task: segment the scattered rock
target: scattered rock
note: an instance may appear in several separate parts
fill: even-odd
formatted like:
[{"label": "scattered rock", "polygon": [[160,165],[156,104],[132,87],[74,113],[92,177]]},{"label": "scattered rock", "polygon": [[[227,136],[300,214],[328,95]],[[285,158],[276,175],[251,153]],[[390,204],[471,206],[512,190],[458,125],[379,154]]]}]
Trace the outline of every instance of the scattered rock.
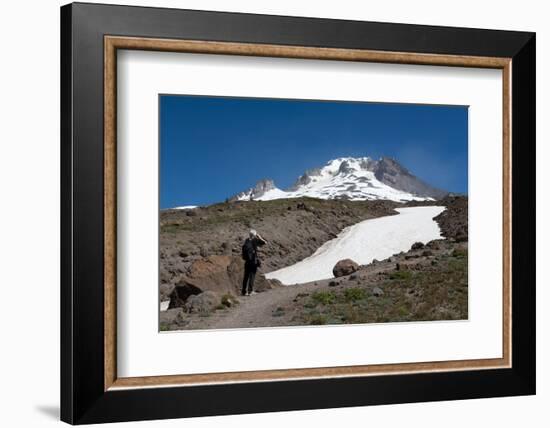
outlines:
[{"label": "scattered rock", "polygon": [[182,280],[175,286],[169,296],[170,300],[169,304],[168,309],[179,308],[184,307],[185,303],[186,303],[190,296],[199,294],[203,291],[194,285]]},{"label": "scattered rock", "polygon": [[220,247],[221,251],[222,254],[227,255],[231,255],[234,251],[235,248],[233,247],[231,243],[226,241],[227,242],[223,242]]},{"label": "scattered rock", "polygon": [[227,294],[221,297],[221,304],[226,307],[232,307],[238,304],[239,304],[239,300],[234,296]]},{"label": "scattered rock", "polygon": [[349,275],[355,272],[359,269],[359,265],[351,259],[344,259],[337,262],[333,269],[333,274],[336,278]]},{"label": "scattered rock", "polygon": [[398,271],[406,271],[410,270],[410,265],[408,264],[400,263],[396,263],[396,267],[395,270]]},{"label": "scattered rock", "polygon": [[184,306],[185,310],[190,313],[209,313],[215,308],[219,301],[219,296],[214,292],[210,291],[206,291],[196,295],[189,296]]},{"label": "scattered rock", "polygon": [[427,247],[433,250],[440,250],[441,248],[441,240],[432,240],[427,243],[426,246]]},{"label": "scattered rock", "polygon": [[430,250],[425,250],[422,252],[422,256],[426,257],[434,255],[432,254],[434,253]]},{"label": "scattered rock", "polygon": [[446,210],[434,218],[440,227],[442,236],[451,239],[455,239],[456,242],[466,242],[468,239],[468,198],[463,196],[449,196],[440,201],[440,203],[446,206]]},{"label": "scattered rock", "polygon": [[384,291],[380,288],[378,287],[374,287],[372,291],[372,293],[373,295],[378,297],[384,295]]},{"label": "scattered rock", "polygon": [[424,248],[424,244],[421,242],[416,242],[411,246],[411,250],[417,250],[422,249]]},{"label": "scattered rock", "polygon": [[328,284],[329,287],[334,287],[338,285],[338,282],[334,281],[330,281]]}]

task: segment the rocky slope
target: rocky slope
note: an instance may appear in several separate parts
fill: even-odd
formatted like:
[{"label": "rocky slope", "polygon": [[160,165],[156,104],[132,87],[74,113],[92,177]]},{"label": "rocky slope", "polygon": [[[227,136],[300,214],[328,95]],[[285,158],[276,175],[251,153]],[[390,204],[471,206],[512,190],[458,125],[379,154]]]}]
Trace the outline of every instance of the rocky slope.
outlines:
[{"label": "rocky slope", "polygon": [[345,271],[338,278],[313,282],[289,287],[280,287],[251,296],[231,299],[227,296],[220,297],[210,292],[203,293],[182,307],[161,312],[160,330],[199,329],[210,329],[343,324],[444,320],[462,320],[468,318],[468,258],[467,243],[444,239],[429,242],[425,245],[415,244],[409,251],[395,255],[387,259]]},{"label": "rocky slope", "polygon": [[[254,226],[271,244],[263,249],[264,272],[292,264],[310,255],[324,242],[336,236],[344,228],[365,219],[394,214],[394,208],[404,206],[388,201],[349,202],[338,200],[299,199],[226,203],[192,210],[169,210],[161,213],[161,277],[160,298],[164,301],[170,300],[170,309],[161,313],[161,330],[213,328],[256,327],[265,326],[376,322],[445,319],[463,319],[467,317],[467,197],[448,197],[436,202],[410,202],[405,205],[445,205],[448,209],[435,218],[445,239],[433,241],[427,245],[415,244],[409,251],[350,270],[335,269],[339,278],[288,287],[281,286],[258,275],[255,289],[261,292],[248,298],[238,297],[243,265],[240,255],[240,246],[249,228]],[[355,266],[348,261],[346,265]]]},{"label": "rocky slope", "polygon": [[435,218],[440,227],[442,235],[450,239],[453,239],[459,242],[464,242],[468,241],[468,198],[463,196],[449,196],[442,201],[448,209]]},{"label": "rocky slope", "polygon": [[[221,293],[236,293],[241,279],[242,261],[240,256],[242,243],[250,228],[256,229],[270,244],[260,249],[263,272],[269,272],[295,263],[310,255],[325,242],[335,237],[344,228],[366,219],[395,214],[394,208],[399,204],[388,201],[361,201],[351,202],[302,198],[286,200],[231,202],[187,210],[170,210],[161,212],[160,237],[160,293],[161,301],[167,300],[177,284],[188,285],[187,289],[211,290]],[[263,279],[258,278],[259,288],[270,288],[277,285],[276,281],[262,283]],[[200,277],[211,278],[200,282]]]}]

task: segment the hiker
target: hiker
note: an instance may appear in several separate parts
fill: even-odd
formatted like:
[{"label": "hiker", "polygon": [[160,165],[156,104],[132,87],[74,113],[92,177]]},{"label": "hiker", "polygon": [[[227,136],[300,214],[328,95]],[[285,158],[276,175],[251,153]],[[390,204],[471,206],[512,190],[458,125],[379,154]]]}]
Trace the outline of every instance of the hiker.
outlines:
[{"label": "hiker", "polygon": [[260,265],[260,262],[257,251],[258,246],[262,246],[267,243],[254,229],[250,229],[249,236],[245,241],[242,248],[242,257],[245,262],[244,271],[244,275],[241,293],[243,296],[252,294],[254,285],[255,276],[257,269]]}]

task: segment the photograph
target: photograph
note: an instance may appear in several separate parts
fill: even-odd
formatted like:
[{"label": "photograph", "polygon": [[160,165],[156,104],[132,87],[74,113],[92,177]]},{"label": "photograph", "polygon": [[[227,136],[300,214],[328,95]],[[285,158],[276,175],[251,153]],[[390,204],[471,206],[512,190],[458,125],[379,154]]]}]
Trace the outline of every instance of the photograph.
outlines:
[{"label": "photograph", "polygon": [[159,231],[159,331],[253,328],[463,320],[468,320],[468,106],[413,104],[159,94]]},{"label": "photograph", "polygon": [[[6,20],[8,31],[24,40],[6,46],[24,53],[7,70],[14,78],[5,79],[15,98],[11,110],[23,112],[21,120],[8,120],[7,148],[22,152],[21,165],[7,155],[9,204],[8,252],[15,256],[6,290],[18,292],[33,253],[32,269],[39,273],[27,317],[22,317],[17,294],[9,298],[5,324],[19,351],[5,354],[26,363],[24,356],[55,346],[34,364],[8,364],[8,389],[20,391],[22,399],[7,414],[8,426],[112,423],[182,424],[178,419],[256,426],[309,424],[321,427],[357,421],[425,427],[427,410],[435,421],[446,420],[453,405],[455,426],[476,425],[480,415],[493,415],[503,428],[540,419],[545,399],[536,387],[549,376],[539,365],[541,311],[537,245],[546,242],[535,221],[545,209],[537,203],[537,175],[548,156],[537,152],[538,65],[537,52],[546,35],[542,15],[522,5],[495,13],[495,7],[455,8],[450,14],[432,4],[403,7],[381,4],[316,7],[241,5],[234,5],[151,4],[77,3],[37,7],[23,18]],[[28,52],[20,46],[35,46],[36,34],[53,45]],[[42,379],[29,393],[20,376]],[[42,284],[50,270],[58,292]],[[30,341],[21,341],[21,331],[37,331]],[[42,63],[41,79],[27,78]],[[21,88],[29,88],[34,97],[21,97]],[[38,32],[17,31],[22,23]],[[43,245],[37,244],[37,234],[46,233]]]}]

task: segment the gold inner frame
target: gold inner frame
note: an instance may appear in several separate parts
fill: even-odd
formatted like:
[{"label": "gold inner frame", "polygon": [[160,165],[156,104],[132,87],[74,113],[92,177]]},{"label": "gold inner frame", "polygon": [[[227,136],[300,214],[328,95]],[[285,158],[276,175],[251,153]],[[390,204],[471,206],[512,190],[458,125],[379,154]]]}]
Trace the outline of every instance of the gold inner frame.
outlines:
[{"label": "gold inner frame", "polygon": [[[226,383],[319,378],[352,377],[374,375],[504,368],[511,367],[511,209],[511,186],[512,182],[511,145],[511,58],[506,58],[377,51],[364,50],[241,43],[105,36],[104,41],[104,387],[105,391],[112,389]],[[116,356],[116,235],[116,192],[117,186],[116,151],[116,127],[117,49],[272,57],[408,64],[468,67],[501,69],[503,85],[503,266],[503,318],[502,327],[503,341],[502,358],[391,364],[345,366],[333,367],[271,370],[121,378],[117,377]]]}]

